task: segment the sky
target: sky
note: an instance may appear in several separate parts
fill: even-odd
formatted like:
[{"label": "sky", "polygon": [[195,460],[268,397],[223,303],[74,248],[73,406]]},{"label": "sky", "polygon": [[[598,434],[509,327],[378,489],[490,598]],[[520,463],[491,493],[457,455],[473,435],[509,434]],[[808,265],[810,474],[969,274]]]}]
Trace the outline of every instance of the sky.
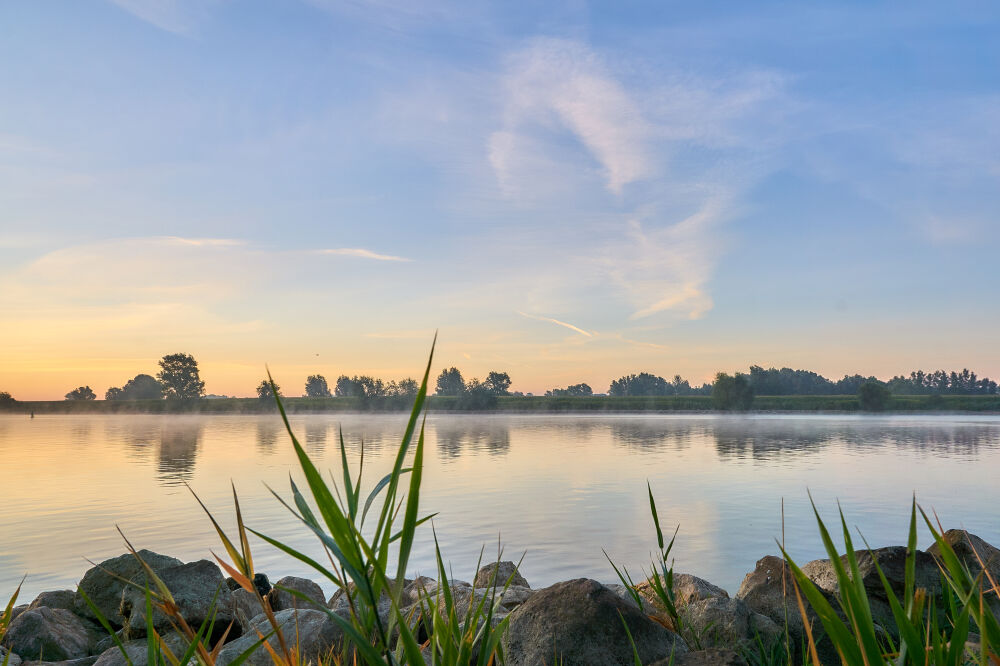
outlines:
[{"label": "sky", "polygon": [[307,375],[419,376],[438,330],[434,370],[455,365],[468,377],[508,371],[515,390],[535,393],[584,381],[600,392],[622,374],[644,371],[701,382],[755,364],[809,369],[834,378],[856,373],[886,378],[916,369],[962,369],[1000,377],[1000,124],[1000,6],[989,2],[519,2],[359,0],[13,0],[0,4],[0,388],[20,399],[56,399],[80,384],[102,393],[141,372],[155,374],[160,356],[181,351],[196,356],[209,393],[250,396],[268,365],[287,395],[299,395]]}]

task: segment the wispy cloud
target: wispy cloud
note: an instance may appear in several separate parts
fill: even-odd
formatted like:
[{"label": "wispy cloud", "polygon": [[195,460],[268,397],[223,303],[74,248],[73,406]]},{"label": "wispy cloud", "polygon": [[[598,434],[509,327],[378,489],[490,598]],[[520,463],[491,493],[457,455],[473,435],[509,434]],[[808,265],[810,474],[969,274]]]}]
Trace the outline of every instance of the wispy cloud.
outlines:
[{"label": "wispy cloud", "polygon": [[380,261],[401,262],[409,262],[413,260],[398,256],[382,254],[361,248],[334,248],[332,249],[326,249],[318,250],[317,253],[327,255],[348,256],[374,260]]},{"label": "wispy cloud", "polygon": [[621,194],[624,186],[652,174],[652,160],[645,142],[650,130],[638,108],[622,85],[610,75],[600,57],[580,43],[565,40],[543,39],[510,57],[504,83],[507,103],[504,112],[504,126],[491,136],[488,143],[489,158],[500,183],[509,189],[516,169],[534,157],[521,151],[532,145],[531,136],[541,135],[548,141],[557,141],[559,130],[571,132],[602,168],[607,188],[615,194]]},{"label": "wispy cloud", "polygon": [[550,323],[564,327],[582,335],[589,337],[593,337],[592,333],[587,331],[572,324],[553,318],[530,314],[519,311],[516,311],[519,315],[526,318]]}]

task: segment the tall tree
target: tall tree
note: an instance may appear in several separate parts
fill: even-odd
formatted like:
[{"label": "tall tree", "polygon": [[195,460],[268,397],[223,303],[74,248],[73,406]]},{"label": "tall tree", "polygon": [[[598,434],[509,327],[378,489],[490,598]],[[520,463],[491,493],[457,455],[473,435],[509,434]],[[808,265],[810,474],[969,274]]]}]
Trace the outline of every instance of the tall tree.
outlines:
[{"label": "tall tree", "polygon": [[[264,378],[256,389],[257,394],[259,399],[263,401],[272,401],[274,398],[274,391],[268,378]],[[282,396],[280,386],[275,383],[274,385],[277,390],[277,394],[280,398],[281,394]]]},{"label": "tall tree", "polygon": [[0,391],[0,408],[7,407],[13,407],[17,402],[8,391]]},{"label": "tall tree", "polygon": [[674,386],[661,377],[645,372],[634,374],[624,376],[611,382],[608,393],[612,396],[655,396],[672,395],[675,391]]},{"label": "tall tree", "polygon": [[159,399],[163,397],[163,388],[159,382],[152,376],[145,374],[139,374],[125,384],[123,388],[112,387],[107,390],[105,396],[105,400],[127,400],[150,399]]},{"label": "tall tree", "polygon": [[712,389],[713,402],[717,409],[731,411],[747,411],[751,407],[754,397],[754,388],[745,374],[737,373],[733,376],[720,372],[716,376]]},{"label": "tall tree", "polygon": [[164,396],[169,399],[183,399],[200,398],[205,394],[205,385],[200,376],[197,363],[192,355],[180,353],[165,356],[158,362],[162,370],[156,375],[162,386]]},{"label": "tall tree", "polygon": [[65,395],[65,400],[96,400],[96,395],[92,389],[88,386],[81,386],[71,391]]},{"label": "tall tree", "polygon": [[490,371],[483,383],[488,391],[492,392],[495,396],[506,396],[511,394],[509,390],[511,383],[511,379],[508,373],[504,372]]},{"label": "tall tree", "polygon": [[327,381],[323,375],[316,374],[308,376],[305,385],[305,393],[307,397],[312,397],[327,398],[332,396]]},{"label": "tall tree", "polygon": [[463,394],[466,389],[465,382],[460,371],[456,367],[452,367],[441,372],[437,379],[436,386],[436,394],[442,396],[457,396]]},{"label": "tall tree", "polygon": [[890,398],[890,392],[886,385],[881,382],[875,381],[868,381],[861,385],[858,392],[858,397],[861,410],[865,411],[874,412],[884,411],[888,405]]}]

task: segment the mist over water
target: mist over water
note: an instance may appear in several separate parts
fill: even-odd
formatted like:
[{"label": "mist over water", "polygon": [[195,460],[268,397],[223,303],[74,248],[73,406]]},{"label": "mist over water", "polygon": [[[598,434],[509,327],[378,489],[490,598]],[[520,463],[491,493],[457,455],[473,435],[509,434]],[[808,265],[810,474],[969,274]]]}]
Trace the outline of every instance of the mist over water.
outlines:
[{"label": "mist over water", "polygon": [[[823,556],[807,497],[808,488],[825,519],[835,520],[838,499],[849,521],[875,546],[904,542],[911,496],[938,513],[945,527],[962,527],[1000,545],[1000,486],[994,481],[1000,465],[1000,417],[940,416],[871,417],[857,416],[433,415],[428,417],[422,512],[432,514],[443,553],[458,578],[471,579],[481,547],[493,558],[500,539],[506,560],[524,556],[522,571],[534,588],[581,575],[611,582],[616,577],[601,549],[638,576],[655,544],[646,493],[647,480],[652,486],[664,528],[681,525],[675,548],[676,570],[697,574],[733,592],[760,556],[775,553],[782,533],[781,502],[785,502],[785,539],[792,557],[805,560]],[[74,587],[89,563],[125,552],[116,524],[135,545],[188,560],[223,552],[210,524],[184,484],[190,484],[226,528],[234,526],[230,480],[236,485],[247,525],[317,555],[317,543],[271,495],[268,486],[287,496],[288,478],[301,479],[290,442],[277,416],[83,416],[0,416],[0,455],[5,509],[0,515],[0,597],[6,598],[26,573],[23,601],[43,590]],[[354,469],[363,443],[368,487],[389,469],[405,423],[405,415],[337,415],[294,416],[293,429],[319,467],[340,478],[339,425]],[[319,577],[266,544],[257,543],[254,563],[274,579],[290,574]],[[412,573],[435,574],[429,525],[415,547]]]}]

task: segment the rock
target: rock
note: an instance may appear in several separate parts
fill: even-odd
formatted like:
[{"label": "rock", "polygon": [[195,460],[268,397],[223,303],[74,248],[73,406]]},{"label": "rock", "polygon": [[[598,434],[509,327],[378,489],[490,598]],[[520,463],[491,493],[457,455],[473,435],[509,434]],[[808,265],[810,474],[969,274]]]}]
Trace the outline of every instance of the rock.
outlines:
[{"label": "rock", "polygon": [[[985,569],[979,562],[981,558],[987,572],[997,584],[1000,584],[1000,550],[975,535],[970,534],[962,530],[947,530],[942,536],[944,540],[951,545],[960,561],[966,565],[975,577]],[[935,558],[940,559],[940,549],[936,542],[928,549],[928,553]]]},{"label": "rock", "polygon": [[[288,609],[276,612],[274,617],[291,649],[297,642],[300,653],[301,663],[312,662],[316,663],[342,641],[342,631],[328,616],[325,611],[306,609]],[[228,666],[233,660],[259,640],[259,635],[265,635],[271,631],[271,625],[263,615],[254,619],[251,628],[241,637],[225,645],[218,655],[215,666]],[[266,647],[260,646],[244,663],[248,666],[274,666]],[[271,635],[267,641],[276,652],[280,653],[280,645],[276,635]]]},{"label": "rock", "polygon": [[405,586],[403,590],[402,601],[403,605],[408,606],[417,603],[424,597],[434,597],[433,592],[429,592],[429,590],[437,591],[437,581],[431,578],[423,576],[417,576],[412,582]]},{"label": "rock", "polygon": [[598,582],[587,579],[577,579],[559,583],[538,591],[509,615],[509,632],[504,638],[506,663],[511,666],[525,666],[562,661],[569,664],[634,664],[633,653],[625,628],[627,624],[643,664],[688,651],[681,638],[653,621]]},{"label": "rock", "polygon": [[[273,610],[277,611],[292,608],[305,608],[309,607],[322,608],[325,603],[325,596],[321,587],[311,580],[290,576],[286,576],[278,581],[267,596]],[[313,600],[312,605],[287,590],[293,590],[302,594]]]},{"label": "rock", "polygon": [[73,659],[60,661],[40,661],[22,662],[22,666],[93,666],[98,657],[96,656],[90,656]]},{"label": "rock", "polygon": [[493,586],[503,587],[510,578],[510,585],[519,587],[530,588],[530,586],[517,569],[517,566],[512,561],[502,561],[498,563],[492,563],[480,568],[476,575],[473,583],[473,587],[478,588],[485,588]]},{"label": "rock", "polygon": [[10,623],[4,638],[5,645],[24,660],[39,660],[60,661],[89,656],[91,648],[96,642],[96,631],[88,624],[69,610],[40,607],[26,610]]},{"label": "rock", "polygon": [[[142,567],[134,555],[128,553],[106,560],[87,571],[79,585],[79,590],[86,594],[110,623],[117,628],[124,624],[124,618],[119,611],[122,599],[122,594],[125,584],[119,579],[130,580],[142,571]],[[138,554],[156,573],[165,568],[182,564],[179,560],[142,549]],[[74,604],[76,613],[82,617],[96,619],[93,612],[78,591]]]},{"label": "rock", "polygon": [[[156,573],[170,591],[181,615],[190,626],[197,627],[214,611],[215,615],[215,639],[219,636],[235,618],[233,610],[232,595],[225,584],[221,571],[215,564],[207,560],[193,562],[164,568]],[[145,608],[145,591],[131,586],[122,593],[121,614],[125,619],[124,634],[130,638],[143,637],[146,631]],[[154,608],[153,625],[156,630],[162,633],[173,628],[166,615]],[[146,583],[145,573],[140,573],[130,581],[142,589]]]},{"label": "rock", "polygon": [[768,617],[751,610],[743,600],[724,597],[711,597],[689,603],[680,612],[682,622],[684,639],[690,645],[702,648],[740,648],[752,646],[758,638],[767,646],[783,637],[783,633],[779,626]]},{"label": "rock", "polygon": [[[132,666],[148,666],[148,653],[147,642],[144,638],[124,642],[125,649],[129,656]],[[100,653],[96,659],[95,666],[129,666],[117,645],[113,645]],[[170,632],[163,636],[164,640],[171,651],[179,659],[189,646],[187,639],[175,632]],[[170,663],[166,659],[164,663]]]},{"label": "rock", "polygon": [[[754,572],[747,573],[735,598],[744,601],[751,610],[767,617],[780,628],[784,628],[786,620],[793,650],[802,645],[805,638],[804,624],[796,600],[791,572],[785,567],[784,584],[782,574],[785,563],[780,557],[766,556],[757,561]],[[821,623],[807,603],[807,612],[820,656],[824,663],[832,656],[835,660],[829,663],[838,663],[839,659],[826,636]],[[827,592],[820,588],[834,606],[838,607],[836,600]]]},{"label": "rock", "polygon": [[14,619],[29,608],[29,604],[20,604],[22,605],[14,606],[11,610],[10,622]]},{"label": "rock", "polygon": [[[711,648],[679,655],[672,662],[672,666],[747,666],[746,660],[736,652],[726,649]],[[649,666],[670,666],[670,660],[660,660]]]},{"label": "rock", "polygon": [[[675,607],[679,610],[691,602],[711,598],[729,598],[729,594],[725,590],[714,585],[708,581],[689,574],[680,573],[674,575],[673,580]],[[636,585],[636,590],[656,607],[662,609],[654,588],[651,582],[652,578]],[[662,583],[664,577],[658,576]]]},{"label": "rock", "polygon": [[234,614],[241,627],[242,632],[246,632],[250,627],[252,620],[264,612],[260,599],[254,594],[242,588],[238,588],[232,592],[232,598]]},{"label": "rock", "polygon": [[55,609],[75,610],[75,605],[76,593],[72,590],[59,590],[55,591],[42,592],[35,598],[28,607],[31,609],[38,608],[43,606]]},{"label": "rock", "polygon": [[604,585],[613,592],[626,603],[631,606],[638,608],[647,615],[656,617],[660,617],[663,615],[662,611],[655,606],[648,600],[644,597],[640,595],[641,607],[637,605],[635,600],[627,587],[619,583],[613,583]]},{"label": "rock", "polygon": [[20,656],[7,650],[7,648],[0,646],[0,664],[4,663],[4,659],[7,659],[7,666],[20,666],[22,662]]}]

